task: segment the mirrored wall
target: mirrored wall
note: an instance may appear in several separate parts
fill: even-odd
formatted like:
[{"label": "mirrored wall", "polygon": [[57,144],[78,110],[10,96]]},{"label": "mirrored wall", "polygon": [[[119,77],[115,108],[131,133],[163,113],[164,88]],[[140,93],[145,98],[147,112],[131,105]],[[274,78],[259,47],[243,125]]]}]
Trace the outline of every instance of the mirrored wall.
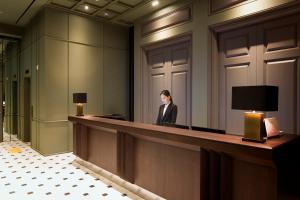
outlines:
[{"label": "mirrored wall", "polygon": [[15,39],[7,38],[0,37],[0,98],[2,102],[0,104],[0,116],[1,120],[0,125],[0,141],[9,141],[18,139],[19,119],[19,107],[18,109],[19,101],[19,87],[18,82],[19,84],[18,77],[19,68],[18,49],[18,45],[19,41]]}]

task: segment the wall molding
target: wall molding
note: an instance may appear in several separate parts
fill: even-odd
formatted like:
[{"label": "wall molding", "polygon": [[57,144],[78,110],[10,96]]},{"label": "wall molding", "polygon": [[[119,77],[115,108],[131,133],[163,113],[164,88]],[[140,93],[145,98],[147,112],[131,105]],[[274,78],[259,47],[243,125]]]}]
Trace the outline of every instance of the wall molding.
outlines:
[{"label": "wall molding", "polygon": [[246,4],[250,3],[258,0],[223,0],[223,4],[222,2],[221,4],[219,0],[209,0],[209,15],[215,14],[226,11],[226,10],[230,9]]},{"label": "wall molding", "polygon": [[192,19],[192,10],[190,4],[189,6],[181,8],[178,9],[158,17],[149,21],[143,23],[141,29],[141,33],[142,37],[161,30],[164,29],[180,24],[191,21]]}]

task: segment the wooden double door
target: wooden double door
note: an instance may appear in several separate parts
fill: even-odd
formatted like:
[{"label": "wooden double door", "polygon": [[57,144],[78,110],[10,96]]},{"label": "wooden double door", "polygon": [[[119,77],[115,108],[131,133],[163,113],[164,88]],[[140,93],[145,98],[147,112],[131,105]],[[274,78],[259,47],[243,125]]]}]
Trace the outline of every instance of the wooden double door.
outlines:
[{"label": "wooden double door", "polygon": [[262,85],[272,85],[279,86],[279,110],[276,112],[269,112],[265,115],[275,117],[279,120],[279,125],[281,130],[288,133],[296,133],[300,134],[300,65],[299,61],[300,53],[300,15],[296,15],[275,20],[222,33],[219,34],[219,101],[219,128],[224,129],[230,133],[239,134],[243,133],[243,111],[231,110],[231,95],[233,86]]},{"label": "wooden double door", "polygon": [[155,123],[158,115],[159,107],[162,103],[160,97],[160,92],[165,89],[170,91],[174,102],[178,107],[178,111],[176,124],[189,126],[191,121],[190,117],[191,93],[190,95],[191,87],[190,79],[191,67],[191,59],[190,40],[182,41],[149,50],[146,53],[146,62],[144,66],[145,74],[145,84],[143,88],[144,92],[144,122],[149,123]]}]

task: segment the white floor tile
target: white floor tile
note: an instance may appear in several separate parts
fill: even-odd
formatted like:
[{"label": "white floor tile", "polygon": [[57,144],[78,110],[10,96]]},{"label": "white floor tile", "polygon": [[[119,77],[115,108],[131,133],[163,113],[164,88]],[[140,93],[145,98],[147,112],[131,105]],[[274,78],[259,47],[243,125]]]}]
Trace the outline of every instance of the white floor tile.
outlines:
[{"label": "white floor tile", "polygon": [[[29,144],[18,141],[15,136],[12,136],[12,141],[9,141],[9,136],[4,133],[4,142],[0,143],[0,199],[11,200],[55,200],[59,199],[70,200],[102,200],[129,200],[130,198],[111,187],[82,170],[70,164],[76,158],[72,153],[68,153],[44,157],[30,148]],[[22,153],[9,153],[8,149],[12,147],[17,147],[22,149]]]}]

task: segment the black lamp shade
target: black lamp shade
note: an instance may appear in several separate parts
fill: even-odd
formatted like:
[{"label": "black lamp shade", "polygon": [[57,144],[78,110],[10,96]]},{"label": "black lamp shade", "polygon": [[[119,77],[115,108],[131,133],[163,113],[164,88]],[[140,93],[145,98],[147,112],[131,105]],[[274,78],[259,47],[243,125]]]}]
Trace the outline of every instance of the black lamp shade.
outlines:
[{"label": "black lamp shade", "polygon": [[277,86],[244,86],[240,87],[232,87],[232,109],[241,110],[245,110],[266,111],[278,111],[278,90],[279,90]]},{"label": "black lamp shade", "polygon": [[87,103],[87,93],[73,93],[73,103]]}]

